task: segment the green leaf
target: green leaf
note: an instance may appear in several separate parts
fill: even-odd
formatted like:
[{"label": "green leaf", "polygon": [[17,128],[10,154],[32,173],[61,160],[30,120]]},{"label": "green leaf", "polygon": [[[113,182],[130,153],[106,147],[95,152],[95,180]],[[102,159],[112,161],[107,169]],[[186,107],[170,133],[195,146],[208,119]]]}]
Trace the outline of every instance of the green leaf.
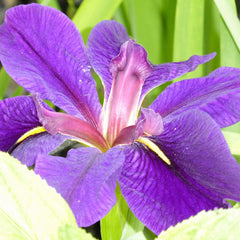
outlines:
[{"label": "green leaf", "polygon": [[11,96],[12,97],[23,95],[24,91],[24,87],[23,89],[22,87],[18,85],[15,89]]},{"label": "green leaf", "polygon": [[7,97],[13,97],[18,96],[23,94],[25,90],[20,86],[15,83],[7,73],[4,68],[1,68],[0,73],[0,100],[2,100]]},{"label": "green leaf", "polygon": [[1,100],[5,98],[6,92],[8,88],[10,81],[11,78],[10,77],[7,73],[4,68],[1,68],[0,73],[0,99]]},{"label": "green leaf", "polygon": [[117,185],[116,194],[117,198],[117,202],[115,205],[107,215],[101,221],[101,235],[103,240],[120,240],[122,235],[123,230],[125,225],[129,209],[127,204],[125,200],[120,191],[119,185]]},{"label": "green leaf", "polygon": [[61,226],[70,225],[74,228],[77,227],[75,219],[68,205],[60,195],[52,188],[48,186],[46,182],[33,172],[29,170],[17,160],[6,153],[0,152],[0,170],[1,168],[0,180],[0,239],[6,239],[10,240],[21,239],[58,239],[59,229]]},{"label": "green leaf", "polygon": [[[221,64],[222,66],[239,67],[240,65],[240,53],[238,48],[232,36],[222,18],[221,17],[220,28],[220,36],[221,56]],[[232,8],[234,12],[234,15],[237,16],[236,8],[234,0],[228,0],[228,1]]]},{"label": "green leaf", "polygon": [[127,0],[123,1],[122,2],[121,4],[114,15],[114,20],[115,20],[123,25],[126,29],[129,36],[132,36],[132,31],[131,27],[130,20],[131,15],[129,13],[129,9],[130,1],[125,1]]},{"label": "green leaf", "polygon": [[144,235],[144,232],[138,232],[134,234],[129,237],[125,238],[122,238],[122,240],[142,240],[155,239],[153,238],[149,238]]},{"label": "green leaf", "polygon": [[[176,11],[176,6],[177,0],[166,1],[162,1],[154,0],[156,4],[158,4],[160,8],[161,18],[162,20],[160,29],[155,29],[155,31],[159,31],[161,35],[162,40],[161,45],[160,59],[161,59],[160,63],[171,62],[173,61],[174,39],[175,22],[174,22]],[[157,44],[161,44],[159,43],[157,42]],[[148,13],[151,14],[151,12]]]},{"label": "green leaf", "polygon": [[60,6],[57,0],[38,0],[38,4],[39,3],[42,5],[52,7],[57,9],[60,10]]},{"label": "green leaf", "polygon": [[240,33],[239,35],[240,24],[239,20],[233,7],[232,6],[232,2],[231,2],[228,0],[214,0],[215,3],[224,21],[234,40],[239,51],[240,51]]},{"label": "green leaf", "polygon": [[111,19],[122,1],[123,0],[106,0],[102,1],[96,0],[86,0],[88,1],[83,1],[73,18],[73,22],[74,22],[81,33],[83,37],[84,40],[86,41],[88,35],[91,29],[92,28],[98,23],[103,20],[107,20]]},{"label": "green leaf", "polygon": [[239,122],[235,124],[226,128],[222,129],[222,131],[228,144],[231,151],[231,152],[238,162],[239,164],[240,162],[240,147],[239,149],[240,143],[240,122]]},{"label": "green leaf", "polygon": [[157,239],[162,240],[193,240],[191,239],[208,240],[212,239],[217,240],[224,240],[229,239],[227,240],[233,239],[231,240],[239,239],[240,217],[240,209],[235,207],[230,209],[217,209],[213,211],[203,211],[193,217],[178,224],[174,227],[170,227],[166,232],[162,232]]},{"label": "green leaf", "polygon": [[228,131],[235,132],[239,132],[240,134],[240,122],[239,122],[235,124],[230,126],[223,129],[225,132],[225,130]]},{"label": "green leaf", "polygon": [[223,133],[226,140],[230,148],[232,154],[235,155],[236,155],[240,156],[240,133],[228,131],[227,130],[223,130]]},{"label": "green leaf", "polygon": [[90,234],[86,233],[86,231],[82,229],[73,226],[67,225],[66,225],[59,228],[59,236],[58,240],[95,240],[95,238]]},{"label": "green leaf", "polygon": [[[201,0],[177,0],[175,21],[174,44],[174,61],[182,61],[187,59],[191,56],[196,54],[203,55],[203,43],[204,21],[204,5],[205,1]],[[187,75],[188,78],[198,77],[203,75],[203,66],[199,66],[196,71],[192,72]]]},{"label": "green leaf", "polygon": [[142,238],[135,238],[138,239],[143,239],[150,240],[154,239],[155,235],[142,224],[135,216],[131,211],[128,206],[122,194],[121,193],[119,185],[117,185],[116,194],[117,198],[117,202],[115,206],[111,210],[106,217],[101,220],[101,232],[102,240],[121,240],[134,239],[134,236],[142,236]]},{"label": "green leaf", "polygon": [[159,12],[159,6],[154,1],[136,0],[131,0],[129,3],[129,13],[133,37],[138,43],[142,44],[147,51],[149,56],[150,60],[155,63],[160,63],[161,36],[162,36],[161,20]]},{"label": "green leaf", "polygon": [[204,54],[208,54],[214,52],[218,53],[217,54],[214,59],[213,59],[209,62],[206,64],[204,64],[204,71],[205,69],[204,75],[208,74],[209,73],[220,66],[220,55],[221,57],[220,50],[220,27],[222,23],[222,20],[219,12],[214,2],[213,1],[205,0],[204,27],[204,36],[203,34],[204,42]]},{"label": "green leaf", "polygon": [[151,0],[147,1],[141,0],[125,0],[117,11],[114,17],[115,19],[126,27],[128,34],[132,37],[146,49],[148,53],[148,57],[153,63],[158,64],[172,61],[173,43],[174,24],[174,20],[176,4],[176,0],[166,1]]}]

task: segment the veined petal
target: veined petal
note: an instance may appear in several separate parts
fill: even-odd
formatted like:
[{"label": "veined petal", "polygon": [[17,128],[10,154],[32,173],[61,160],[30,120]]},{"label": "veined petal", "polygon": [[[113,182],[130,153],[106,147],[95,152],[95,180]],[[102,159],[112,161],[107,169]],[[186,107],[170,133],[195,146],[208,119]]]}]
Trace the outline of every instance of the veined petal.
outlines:
[{"label": "veined petal", "polygon": [[[108,98],[110,93],[113,79],[109,68],[111,60],[119,54],[121,45],[129,40],[126,30],[122,25],[114,21],[103,21],[94,27],[89,36],[88,43],[88,50],[90,62],[94,69],[102,79],[105,89],[105,102]],[[211,60],[216,54],[212,53],[204,56],[195,55],[191,57],[186,61],[180,62],[168,63],[156,65],[152,65],[153,71],[151,75],[146,79],[142,89],[139,105],[140,106],[142,101],[144,97],[149,91],[158,86],[166,82],[174,79],[183,75],[188,72],[193,71],[197,68],[198,65],[205,63]]]},{"label": "veined petal", "polygon": [[42,99],[47,99],[70,114],[75,115],[84,119],[94,126],[98,126],[98,119],[101,108],[95,86],[95,82],[91,75],[90,69],[90,65],[82,38],[75,25],[62,13],[55,9],[35,4],[23,5],[12,8],[6,12],[5,22],[0,28],[0,59],[7,72],[18,83],[32,93],[40,93]]},{"label": "veined petal", "polygon": [[183,75],[188,72],[194,71],[198,66],[198,65],[203,64],[209,61],[213,58],[214,58],[216,54],[212,53],[204,56],[193,55],[195,56],[190,57],[187,61],[166,63],[157,65],[153,65],[153,71],[151,75],[146,79],[144,84],[142,90],[140,101],[140,104],[146,94],[151,90],[156,87]]},{"label": "veined petal", "polygon": [[48,132],[42,132],[44,133],[35,134],[26,138],[25,140],[21,142],[16,144],[13,149],[10,150],[11,155],[18,159],[21,163],[26,165],[29,167],[34,165],[39,154],[40,155],[47,155],[52,151],[61,145],[69,136],[65,136],[60,134],[53,136],[47,133]]},{"label": "veined petal", "polygon": [[225,199],[240,200],[240,166],[232,156],[219,127],[213,119],[208,114],[198,111],[189,111],[179,115],[169,123],[164,125],[164,131],[161,135],[150,138],[166,155],[172,163],[169,165],[165,163],[152,151],[144,145],[140,143],[130,146],[124,148],[126,159],[119,182],[121,190],[132,211],[147,227],[157,234],[171,226],[191,216],[204,209],[208,210],[217,207],[229,207]]},{"label": "veined petal", "polygon": [[49,185],[54,187],[65,199],[69,204],[75,216],[79,226],[88,226],[93,224],[103,218],[113,206],[116,201],[115,192],[116,184],[122,168],[122,165],[125,159],[123,153],[119,147],[115,147],[102,154],[98,149],[92,148],[81,148],[74,150],[70,150],[66,158],[51,156],[39,156],[35,168],[35,172],[41,175],[45,179],[46,179]]},{"label": "veined petal", "polygon": [[0,123],[1,121],[0,128],[0,151],[8,151],[23,134],[32,129],[36,127],[41,126],[41,124],[38,119],[36,108],[32,97],[28,96],[22,96],[6,99],[0,102]]},{"label": "veined petal", "polygon": [[64,113],[61,113],[50,111],[43,107],[38,95],[34,96],[34,100],[36,104],[38,115],[40,121],[44,127],[50,134],[55,135],[58,133],[78,138],[84,143],[98,148],[102,151],[106,151],[108,149],[108,145],[106,141],[98,130],[88,123],[74,116],[69,115]]},{"label": "veined petal", "polygon": [[109,68],[111,60],[119,54],[121,45],[129,39],[129,35],[128,37],[126,30],[122,25],[117,22],[112,20],[113,21],[103,21],[96,25],[92,30],[89,36],[87,45],[88,49],[89,60],[95,71],[101,78],[103,82],[105,89],[105,101],[108,99],[111,89],[113,78]]},{"label": "veined petal", "polygon": [[136,44],[134,40],[129,40],[121,46],[120,54],[112,60],[110,66],[110,70],[113,76],[113,81],[111,90],[109,98],[104,108],[103,117],[104,115],[103,124],[103,131],[106,135],[108,140],[111,145],[115,139],[123,128],[134,125],[137,118],[137,114],[139,109],[138,103],[144,81],[150,74],[152,70],[150,65],[147,60],[147,54],[143,47],[137,44]]},{"label": "veined petal", "polygon": [[226,127],[240,121],[240,69],[227,67],[221,67],[210,74],[206,77],[195,79],[191,79],[175,83],[166,88],[166,89],[153,103],[150,107],[160,114],[163,117],[172,116],[172,117],[189,109],[198,109],[206,112],[218,123],[220,127]]}]

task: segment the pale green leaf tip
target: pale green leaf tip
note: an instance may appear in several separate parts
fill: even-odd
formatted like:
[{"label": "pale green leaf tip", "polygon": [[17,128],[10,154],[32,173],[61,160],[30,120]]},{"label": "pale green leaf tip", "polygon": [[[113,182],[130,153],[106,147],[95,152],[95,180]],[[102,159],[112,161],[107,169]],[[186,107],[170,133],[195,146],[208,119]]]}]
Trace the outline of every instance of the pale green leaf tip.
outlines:
[{"label": "pale green leaf tip", "polygon": [[[41,239],[55,239],[64,240],[68,239],[85,240],[95,240],[95,238],[83,229],[78,228],[74,217],[68,205],[58,192],[55,189],[49,186],[46,181],[32,171],[28,170],[26,166],[6,152],[0,152],[0,168],[2,169],[0,177],[0,183],[3,178],[8,183],[6,186],[2,186],[0,193],[8,198],[12,204],[17,203],[17,207],[12,205],[8,205],[4,204],[0,205],[0,223],[4,226],[2,230],[0,227],[0,239],[17,239],[9,237],[17,234],[18,239],[24,239],[27,237],[37,236]],[[34,209],[34,211],[26,211],[25,196],[30,202],[29,207],[38,206],[40,210]],[[3,197],[0,201],[6,202]],[[39,220],[40,227],[36,224]],[[25,197],[21,194],[23,190]],[[37,201],[36,205],[31,203]],[[12,212],[13,208],[17,211]],[[8,191],[9,187],[12,191]],[[29,232],[28,229],[32,229]]]},{"label": "pale green leaf tip", "polygon": [[55,195],[56,195],[58,199],[65,203],[67,209],[68,208],[69,208],[68,204],[66,202],[62,197],[56,190],[56,189],[48,185],[47,181],[44,179],[39,175],[34,173],[34,171],[29,170],[26,165],[23,165],[20,161],[9,154],[10,153],[0,151],[0,165],[3,164],[5,164],[5,161],[9,161],[13,162],[10,164],[18,165],[19,172],[20,171],[24,171],[24,175],[26,175],[26,177],[30,177],[34,179],[40,183],[41,184],[46,186],[43,187],[45,187]]},{"label": "pale green leaf tip", "polygon": [[26,166],[21,164],[17,159],[4,152],[0,152],[0,167],[1,171],[0,180],[0,191],[1,195],[0,202],[0,222],[2,227],[0,229],[0,239],[14,239],[10,236],[18,234],[19,239],[26,237],[38,236],[39,239],[52,239],[58,235],[59,226],[60,227],[67,224],[77,228],[77,224],[73,214],[66,202],[55,189],[49,186],[46,181],[32,171],[28,170]]},{"label": "pale green leaf tip", "polygon": [[59,229],[59,240],[73,239],[76,240],[97,240],[89,233],[87,233],[85,229],[83,229],[71,226],[72,225],[64,225],[66,226],[61,226]]},{"label": "pale green leaf tip", "polygon": [[232,208],[228,209],[216,209],[211,211],[207,211],[203,210],[196,215],[189,218],[174,226],[169,227],[166,231],[164,231],[158,236],[158,240],[181,240],[204,239],[211,239],[212,236],[214,240],[227,239],[237,239],[236,237],[239,235],[240,221],[239,222],[240,217],[240,213],[239,204],[235,204],[237,205]]}]

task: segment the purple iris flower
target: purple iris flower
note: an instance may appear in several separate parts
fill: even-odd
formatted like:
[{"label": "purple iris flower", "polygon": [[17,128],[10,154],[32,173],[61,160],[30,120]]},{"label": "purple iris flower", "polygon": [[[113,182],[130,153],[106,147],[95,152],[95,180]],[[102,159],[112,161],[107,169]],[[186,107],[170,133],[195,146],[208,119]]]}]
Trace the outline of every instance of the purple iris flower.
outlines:
[{"label": "purple iris flower", "polygon": [[[214,54],[203,56],[193,56],[188,60],[183,62],[154,65],[147,60],[147,54],[143,47],[130,38],[123,26],[114,21],[102,21],[91,31],[86,49],[80,34],[74,24],[63,13],[51,8],[33,4],[13,8],[6,12],[5,22],[0,26],[0,59],[6,70],[15,81],[29,91],[32,95],[6,99],[0,102],[0,150],[10,152],[24,164],[35,167],[35,172],[39,174],[65,198],[74,213],[79,226],[89,226],[104,217],[116,203],[115,190],[117,182],[130,208],[140,221],[157,234],[171,226],[201,211],[221,207],[226,208],[230,206],[225,199],[240,201],[240,167],[233,157],[221,132],[221,128],[234,124],[240,120],[240,69],[223,67],[216,70],[206,77],[186,80],[172,84],[146,109],[141,109],[141,103],[148,92],[153,88],[195,69],[198,65],[206,62],[213,58]],[[81,147],[69,150],[66,156],[54,156],[53,152],[69,138],[81,143]],[[105,92],[103,108],[99,102],[95,82],[91,73],[92,68],[99,75],[103,83]],[[54,112],[42,99],[49,100],[65,112]]]}]

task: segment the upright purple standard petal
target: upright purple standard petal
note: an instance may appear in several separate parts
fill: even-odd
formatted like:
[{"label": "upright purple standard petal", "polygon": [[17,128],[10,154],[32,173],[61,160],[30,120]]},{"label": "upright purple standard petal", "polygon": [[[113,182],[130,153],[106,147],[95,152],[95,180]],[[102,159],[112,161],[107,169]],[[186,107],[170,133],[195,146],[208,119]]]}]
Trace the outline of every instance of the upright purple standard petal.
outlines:
[{"label": "upright purple standard petal", "polygon": [[166,89],[153,103],[150,107],[160,114],[163,117],[170,116],[174,116],[190,109],[198,109],[206,112],[218,123],[221,128],[237,123],[240,119],[240,69],[227,67],[222,67],[213,72],[206,77],[195,79],[191,79],[175,83],[166,88]]},{"label": "upright purple standard petal", "polygon": [[110,93],[111,88],[113,79],[112,73],[111,73],[109,68],[111,60],[119,54],[121,45],[129,39],[129,35],[128,37],[126,30],[122,25],[115,21],[102,21],[94,27],[89,36],[87,45],[88,49],[89,59],[93,67],[96,72],[101,78],[103,82],[105,89],[105,99],[107,99]]},{"label": "upright purple standard petal", "polygon": [[19,97],[11,98],[0,101],[0,151],[8,151],[11,146],[25,133],[30,130],[36,127],[41,126],[41,124],[38,119],[35,105],[32,97],[28,96],[23,96]]},{"label": "upright purple standard petal", "polygon": [[74,150],[70,150],[66,158],[49,156],[39,156],[35,168],[35,172],[39,174],[47,180],[48,184],[56,188],[56,189],[65,199],[69,204],[75,216],[79,226],[88,226],[98,221],[106,215],[116,202],[115,190],[117,181],[119,177],[122,167],[122,165],[125,159],[123,153],[119,147],[114,147],[103,154],[98,149],[92,148],[81,148]]},{"label": "upright purple standard petal", "polygon": [[22,5],[11,9],[6,12],[5,22],[0,28],[0,59],[6,70],[15,81],[32,93],[40,93],[41,99],[47,99],[70,114],[76,115],[86,120],[92,125],[97,126],[98,119],[101,108],[95,86],[95,82],[91,75],[88,59],[85,47],[80,34],[74,24],[62,13],[55,9],[34,4]]},{"label": "upright purple standard petal", "polygon": [[[99,75],[102,79],[105,87],[105,99],[108,99],[110,92],[113,78],[111,73],[109,67],[111,60],[119,54],[121,45],[125,42],[129,40],[126,30],[122,25],[115,21],[103,21],[95,26],[91,32],[89,36],[88,43],[88,50],[90,62],[94,69]],[[153,65],[153,72],[146,80],[143,86],[140,102],[142,101],[144,96],[152,89],[168,81],[170,81],[188,72],[193,71],[197,68],[198,65],[205,63],[212,59],[215,55],[217,54],[213,53],[208,55],[202,56],[195,55],[190,58],[186,61]]]},{"label": "upright purple standard petal", "polygon": [[186,219],[204,209],[208,210],[217,207],[229,207],[224,199],[230,199],[240,201],[240,167],[231,154],[219,127],[213,119],[206,113],[197,111],[189,111],[178,116],[169,123],[164,124],[164,131],[161,135],[150,138],[166,155],[171,161],[170,165],[166,164],[153,152],[145,145],[138,143],[131,146],[125,147],[126,159],[119,182],[123,194],[131,209],[140,220],[148,227],[157,234],[168,227]]}]

